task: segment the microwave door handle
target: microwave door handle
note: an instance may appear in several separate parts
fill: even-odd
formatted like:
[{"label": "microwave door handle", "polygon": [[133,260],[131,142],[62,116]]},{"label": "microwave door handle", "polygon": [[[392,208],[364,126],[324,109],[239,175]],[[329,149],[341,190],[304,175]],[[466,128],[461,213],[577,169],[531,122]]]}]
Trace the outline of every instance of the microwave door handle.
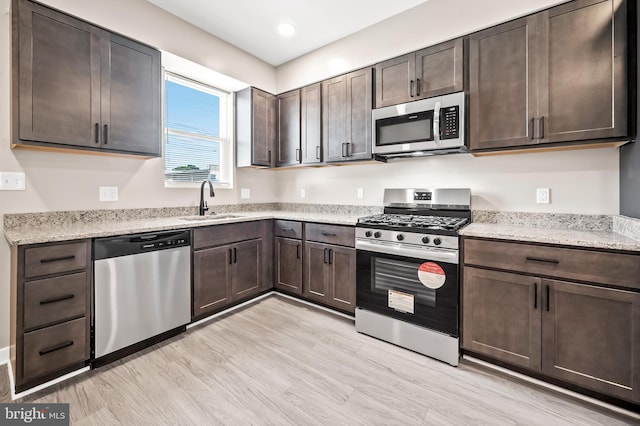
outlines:
[{"label": "microwave door handle", "polygon": [[433,130],[434,140],[437,146],[441,145],[440,130],[440,114],[441,102],[437,101],[435,105],[433,112]]}]

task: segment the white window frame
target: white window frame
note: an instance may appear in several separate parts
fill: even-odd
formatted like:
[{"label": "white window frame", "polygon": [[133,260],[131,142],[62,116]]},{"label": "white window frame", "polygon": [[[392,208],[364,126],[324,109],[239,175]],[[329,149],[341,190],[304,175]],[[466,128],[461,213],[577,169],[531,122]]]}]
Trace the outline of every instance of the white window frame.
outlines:
[{"label": "white window frame", "polygon": [[[226,124],[225,134],[219,138],[197,134],[198,139],[220,142],[220,174],[222,182],[212,182],[216,189],[233,189],[234,185],[235,164],[234,105],[234,98],[233,93],[217,88],[206,82],[207,77],[201,78],[186,76],[178,71],[164,68],[163,73],[162,97],[163,107],[162,133],[163,137],[163,179],[165,188],[199,188],[202,182],[179,182],[166,180],[164,175],[165,159],[165,153],[168,131],[166,127],[166,97],[164,92],[167,79],[201,90],[220,96],[221,100],[221,106],[220,113]],[[173,129],[170,133],[179,136],[194,136],[189,132],[185,132]],[[224,110],[222,103],[227,104]]]}]

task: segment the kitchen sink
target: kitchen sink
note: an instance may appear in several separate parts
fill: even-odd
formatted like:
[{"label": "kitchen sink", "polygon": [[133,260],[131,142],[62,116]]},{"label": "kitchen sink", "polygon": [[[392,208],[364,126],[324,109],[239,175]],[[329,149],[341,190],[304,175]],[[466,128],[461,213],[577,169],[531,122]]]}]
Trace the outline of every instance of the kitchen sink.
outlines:
[{"label": "kitchen sink", "polygon": [[181,217],[180,220],[189,221],[211,221],[244,217],[240,215],[230,214],[218,214],[216,215],[195,216]]}]

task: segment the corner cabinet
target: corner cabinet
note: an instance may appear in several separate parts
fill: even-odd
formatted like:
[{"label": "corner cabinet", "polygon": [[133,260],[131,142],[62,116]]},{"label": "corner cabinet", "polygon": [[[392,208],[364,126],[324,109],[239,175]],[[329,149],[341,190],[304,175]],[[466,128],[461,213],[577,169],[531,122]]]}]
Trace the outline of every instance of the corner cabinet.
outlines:
[{"label": "corner cabinet", "polygon": [[20,147],[68,148],[159,157],[161,151],[160,106],[161,80],[160,51],[28,0],[12,0],[12,62],[13,146]]},{"label": "corner cabinet", "polygon": [[273,288],[272,273],[272,228],[271,221],[256,221],[232,224],[218,225],[194,229],[193,245],[193,307],[192,318],[196,320],[248,299]]},{"label": "corner cabinet", "polygon": [[640,402],[640,287],[640,255],[469,238],[465,238],[462,296],[463,314],[462,345],[464,350],[483,355],[532,372],[605,395],[636,403]]},{"label": "corner cabinet", "polygon": [[301,160],[301,101],[300,88],[292,91],[278,95],[276,99],[277,133],[277,157],[276,166],[279,167],[300,164]]},{"label": "corner cabinet", "polygon": [[352,314],[355,312],[355,283],[356,255],[354,246],[355,240],[354,227],[322,224],[308,223],[305,226],[304,258],[303,297]]},{"label": "corner cabinet", "polygon": [[575,0],[527,17],[522,18],[469,35],[469,74],[470,148],[475,151],[538,146],[542,144],[574,144],[592,141],[608,141],[623,140],[628,136],[627,111],[627,0]]},{"label": "corner cabinet", "polygon": [[328,163],[335,162],[344,162],[362,160],[368,160],[372,159],[371,142],[372,80],[372,68],[367,68],[333,78],[322,82],[322,133],[324,156],[324,161]]},{"label": "corner cabinet", "polygon": [[376,98],[375,107],[378,108],[451,93],[464,91],[464,39],[460,38],[436,45],[376,64],[375,75]]},{"label": "corner cabinet", "polygon": [[87,365],[90,357],[91,282],[92,278],[90,240],[38,244],[12,247],[11,316],[11,359],[16,392],[20,392],[63,375]]},{"label": "corner cabinet", "polygon": [[253,87],[249,87],[236,93],[236,134],[237,156],[237,167],[249,167],[253,166],[264,167],[275,167],[276,163],[276,96]]}]

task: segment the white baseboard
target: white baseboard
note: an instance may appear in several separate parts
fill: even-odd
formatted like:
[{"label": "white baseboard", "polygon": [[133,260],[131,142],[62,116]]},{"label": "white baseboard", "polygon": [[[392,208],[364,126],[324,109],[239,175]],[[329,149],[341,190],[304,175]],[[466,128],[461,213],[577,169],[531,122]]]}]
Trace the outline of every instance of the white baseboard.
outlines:
[{"label": "white baseboard", "polygon": [[7,363],[9,363],[10,359],[10,347],[6,347],[4,348],[0,348],[0,365]]}]

